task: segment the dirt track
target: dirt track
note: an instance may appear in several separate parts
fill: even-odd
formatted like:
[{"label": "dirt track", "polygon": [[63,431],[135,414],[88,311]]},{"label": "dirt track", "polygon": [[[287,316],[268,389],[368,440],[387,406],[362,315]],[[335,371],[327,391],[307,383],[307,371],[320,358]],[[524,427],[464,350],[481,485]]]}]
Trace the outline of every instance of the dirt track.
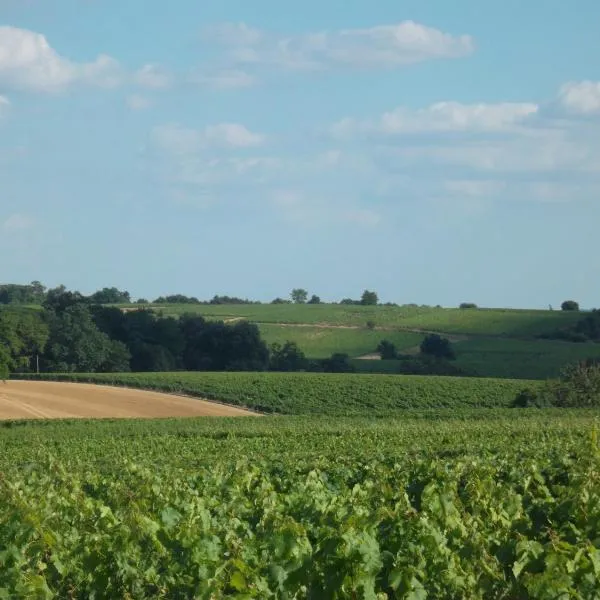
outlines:
[{"label": "dirt track", "polygon": [[88,384],[18,381],[9,381],[5,384],[0,383],[0,420],[13,419],[99,418],[154,418],[208,416],[256,416],[256,414],[234,407],[211,402],[146,391]]}]

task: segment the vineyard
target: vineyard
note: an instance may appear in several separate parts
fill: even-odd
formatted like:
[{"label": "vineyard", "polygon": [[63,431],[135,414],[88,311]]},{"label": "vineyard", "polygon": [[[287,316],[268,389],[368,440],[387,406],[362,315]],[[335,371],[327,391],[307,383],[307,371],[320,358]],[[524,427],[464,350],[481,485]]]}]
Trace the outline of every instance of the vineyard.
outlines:
[{"label": "vineyard", "polygon": [[364,327],[369,320],[377,327],[403,329],[417,329],[474,335],[522,337],[533,336],[573,324],[581,318],[581,314],[576,312],[500,309],[475,309],[469,310],[412,306],[354,306],[323,304],[319,305],[264,304],[259,305],[173,305],[149,306],[165,315],[175,316],[191,312],[211,318],[226,319],[242,318],[258,323],[311,324],[321,324]]},{"label": "vineyard", "polygon": [[5,423],[0,429],[0,502],[0,559],[2,563],[0,598],[155,598],[176,599],[193,598],[444,599],[504,599],[597,598],[600,585],[598,526],[600,519],[600,458],[594,415],[583,412],[534,411],[464,411],[453,417],[374,420],[285,417],[275,419],[152,421]]},{"label": "vineyard", "polygon": [[[533,382],[495,379],[361,374],[268,373],[215,373],[181,372],[173,373],[78,374],[59,375],[47,374],[40,378],[44,380],[83,382],[115,385],[189,395],[246,407],[263,412],[291,415],[316,414],[336,416],[371,415],[387,415],[409,409],[426,409],[483,407],[488,408],[509,406],[519,391],[525,387],[539,385]],[[36,380],[37,375],[24,376]]]}]

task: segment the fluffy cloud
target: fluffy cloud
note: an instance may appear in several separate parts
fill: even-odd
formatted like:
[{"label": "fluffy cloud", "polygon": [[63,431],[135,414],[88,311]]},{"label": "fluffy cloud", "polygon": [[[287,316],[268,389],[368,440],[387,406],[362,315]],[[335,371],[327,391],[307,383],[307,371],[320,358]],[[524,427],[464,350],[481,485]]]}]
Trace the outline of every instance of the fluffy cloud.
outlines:
[{"label": "fluffy cloud", "polygon": [[244,126],[236,123],[223,123],[216,125],[209,126],[202,130],[187,128],[172,124],[156,127],[153,132],[154,142],[162,149],[175,155],[194,154],[211,147],[232,148],[245,148],[261,146],[265,140],[265,136],[252,132]]},{"label": "fluffy cloud", "polygon": [[228,57],[233,63],[244,65],[263,65],[293,70],[319,70],[337,67],[365,68],[369,69],[398,67],[434,59],[463,57],[474,51],[474,40],[468,35],[455,36],[409,20],[396,24],[360,29],[351,29],[286,36],[271,34],[252,28],[245,24],[226,23],[205,32],[205,37],[228,48]]},{"label": "fluffy cloud", "polygon": [[514,129],[539,112],[539,107],[532,103],[467,104],[452,102],[441,102],[419,110],[411,110],[404,107],[400,107],[383,114],[379,119],[363,121],[347,118],[333,125],[332,132],[335,136],[344,137],[359,133],[394,134],[462,132],[502,132]]},{"label": "fluffy cloud", "polygon": [[106,55],[101,55],[92,63],[77,63],[60,56],[49,44],[44,35],[24,29],[7,26],[0,26],[0,84],[8,87],[45,92],[58,91],[75,83],[83,83],[103,87],[110,87],[118,84],[122,79],[122,72],[118,62]]},{"label": "fluffy cloud", "polygon": [[600,82],[585,81],[581,82],[571,82],[566,84],[561,88],[559,97],[562,104],[568,111],[586,115],[600,113]]},{"label": "fluffy cloud", "polygon": [[169,87],[172,82],[172,76],[168,71],[159,65],[149,64],[145,65],[134,74],[133,79],[134,82],[141,87],[152,89],[164,89]]}]

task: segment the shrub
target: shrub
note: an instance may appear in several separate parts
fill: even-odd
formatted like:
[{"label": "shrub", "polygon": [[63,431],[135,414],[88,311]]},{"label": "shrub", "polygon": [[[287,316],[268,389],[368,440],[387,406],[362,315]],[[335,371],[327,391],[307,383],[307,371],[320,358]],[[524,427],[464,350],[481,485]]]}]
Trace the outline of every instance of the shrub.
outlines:
[{"label": "shrub", "polygon": [[369,319],[366,323],[366,325],[367,329],[372,330],[374,330],[376,326],[376,324],[374,321],[370,320]]},{"label": "shrub", "polygon": [[461,303],[459,307],[461,309],[476,309],[478,308],[477,304],[473,303],[463,302],[465,303]]}]

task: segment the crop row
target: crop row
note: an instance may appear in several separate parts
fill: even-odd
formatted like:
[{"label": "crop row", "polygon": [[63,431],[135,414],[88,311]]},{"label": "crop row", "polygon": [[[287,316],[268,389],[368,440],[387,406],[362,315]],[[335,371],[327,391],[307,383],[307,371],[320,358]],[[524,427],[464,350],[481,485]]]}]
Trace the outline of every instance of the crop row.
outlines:
[{"label": "crop row", "polygon": [[472,419],[382,420],[307,418],[134,422],[10,424],[0,429],[0,496],[1,598],[226,598],[414,599],[595,598],[600,587],[600,552],[596,546],[600,516],[600,458],[592,412],[525,411],[516,419],[514,411],[491,411],[492,419],[480,419],[480,410]]}]

